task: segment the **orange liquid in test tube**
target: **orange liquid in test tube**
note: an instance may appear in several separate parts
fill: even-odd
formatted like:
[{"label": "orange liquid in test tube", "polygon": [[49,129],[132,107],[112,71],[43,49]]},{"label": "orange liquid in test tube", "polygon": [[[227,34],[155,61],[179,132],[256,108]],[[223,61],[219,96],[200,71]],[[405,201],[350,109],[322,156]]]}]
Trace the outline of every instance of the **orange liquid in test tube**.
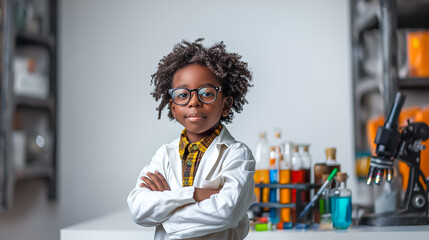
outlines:
[{"label": "orange liquid in test tube", "polygon": [[[255,184],[261,183],[262,182],[261,175],[261,170],[255,170],[254,176],[254,180]],[[261,189],[259,187],[255,187],[254,190],[255,195],[257,200],[257,202],[261,202]]]},{"label": "orange liquid in test tube", "polygon": [[[291,190],[289,189],[283,188],[281,189],[280,190],[280,202],[281,204],[285,204],[290,203],[291,199]],[[279,183],[281,184],[285,184],[290,183],[291,179],[291,170],[287,169],[288,170],[280,170],[279,177]],[[282,208],[281,211],[281,222],[290,222],[291,220],[291,209],[289,208]]]},{"label": "orange liquid in test tube", "polygon": [[[254,176],[255,185],[256,184],[260,184],[258,183],[267,184],[269,183],[269,171],[268,169],[266,170],[256,170]],[[269,188],[264,188],[263,187],[262,192],[260,188],[255,188],[255,194],[257,198],[257,202],[265,202],[269,202]],[[262,198],[261,195],[261,191],[262,193]]]}]

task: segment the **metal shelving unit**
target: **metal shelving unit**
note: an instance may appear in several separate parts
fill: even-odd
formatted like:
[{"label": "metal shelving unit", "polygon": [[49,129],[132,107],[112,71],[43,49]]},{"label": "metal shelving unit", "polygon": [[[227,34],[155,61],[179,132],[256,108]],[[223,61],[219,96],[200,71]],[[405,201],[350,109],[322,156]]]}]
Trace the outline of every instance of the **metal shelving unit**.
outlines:
[{"label": "metal shelving unit", "polygon": [[[415,90],[421,91],[422,89],[429,92],[429,78],[421,78],[399,77],[398,62],[404,61],[404,56],[398,56],[398,38],[399,32],[406,30],[425,29],[429,30],[429,0],[351,0],[352,61],[354,98],[355,152],[369,151],[369,145],[366,138],[366,121],[371,117],[382,114],[386,115],[397,91],[406,91],[412,95]],[[380,57],[379,62],[372,62],[365,67],[366,54],[374,54],[375,51],[379,51]],[[365,37],[372,32],[378,33],[378,39],[372,39],[372,43],[377,47],[369,48]],[[369,65],[374,68],[372,72],[367,69]],[[378,74],[373,74],[376,70]]]},{"label": "metal shelving unit", "polygon": [[[0,69],[1,75],[0,143],[0,212],[9,209],[13,204],[14,186],[16,182],[24,179],[41,178],[45,179],[48,192],[48,200],[55,200],[57,196],[57,141],[58,137],[57,130],[57,18],[57,0],[49,0],[35,1],[31,0],[0,0],[1,15],[0,26],[1,51],[2,61]],[[16,92],[16,84],[17,73],[15,69],[17,54],[24,49],[37,50],[46,53],[47,63],[46,82],[50,86],[46,88],[47,96],[43,97]],[[18,146],[14,134],[18,131],[26,140]],[[32,27],[22,26],[23,15],[26,21],[31,21]],[[31,14],[35,14],[38,9],[42,9],[40,14],[31,19]],[[22,156],[22,162],[17,164],[18,155]]]}]

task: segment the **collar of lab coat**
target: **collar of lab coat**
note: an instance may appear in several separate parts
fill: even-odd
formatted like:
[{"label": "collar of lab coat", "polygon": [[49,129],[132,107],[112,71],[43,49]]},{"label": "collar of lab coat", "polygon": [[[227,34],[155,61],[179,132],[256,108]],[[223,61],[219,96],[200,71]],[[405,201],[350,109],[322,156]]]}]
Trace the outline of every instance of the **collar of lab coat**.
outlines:
[{"label": "collar of lab coat", "polygon": [[[220,153],[222,152],[235,142],[235,139],[224,125],[220,133],[213,141],[207,149],[202,158],[198,168],[197,173],[194,180],[194,186],[199,187],[201,180],[206,179],[210,176],[214,167],[217,166],[217,162],[220,161]],[[174,154],[171,154],[170,162],[172,166],[173,171],[175,171],[177,179],[181,182],[182,178],[182,160],[180,159],[179,148],[179,144],[180,138],[176,138],[171,144],[173,148]]]}]

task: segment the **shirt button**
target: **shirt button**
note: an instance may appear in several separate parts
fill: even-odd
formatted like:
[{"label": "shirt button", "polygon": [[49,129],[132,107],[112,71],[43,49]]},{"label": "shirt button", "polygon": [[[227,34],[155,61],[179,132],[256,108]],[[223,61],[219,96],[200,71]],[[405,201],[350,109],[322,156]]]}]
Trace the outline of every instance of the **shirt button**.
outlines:
[{"label": "shirt button", "polygon": [[192,164],[192,162],[191,161],[187,161],[186,164],[187,166],[191,166]]}]

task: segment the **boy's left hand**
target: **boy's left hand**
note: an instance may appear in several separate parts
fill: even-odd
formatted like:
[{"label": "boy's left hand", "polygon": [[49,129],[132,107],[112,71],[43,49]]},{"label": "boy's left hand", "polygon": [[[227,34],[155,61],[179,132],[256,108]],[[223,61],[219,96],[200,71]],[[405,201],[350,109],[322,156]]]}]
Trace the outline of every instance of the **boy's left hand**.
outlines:
[{"label": "boy's left hand", "polygon": [[147,173],[147,177],[145,176],[141,177],[141,180],[145,182],[143,183],[142,184],[141,182],[140,187],[145,188],[147,188],[152,191],[164,191],[168,190],[169,191],[171,190],[166,180],[165,179],[159,172],[155,171],[154,173],[148,172]]}]

